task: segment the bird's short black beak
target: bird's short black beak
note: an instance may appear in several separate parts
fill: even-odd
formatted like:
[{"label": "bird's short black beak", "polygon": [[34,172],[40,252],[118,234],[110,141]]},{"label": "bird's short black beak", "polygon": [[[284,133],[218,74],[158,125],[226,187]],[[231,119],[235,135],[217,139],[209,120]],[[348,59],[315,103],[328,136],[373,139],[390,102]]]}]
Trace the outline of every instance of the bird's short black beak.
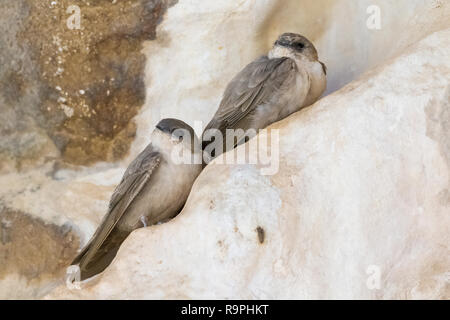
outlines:
[{"label": "bird's short black beak", "polygon": [[326,76],[327,74],[327,69],[326,65],[322,62],[319,61],[322,66],[323,71]]}]

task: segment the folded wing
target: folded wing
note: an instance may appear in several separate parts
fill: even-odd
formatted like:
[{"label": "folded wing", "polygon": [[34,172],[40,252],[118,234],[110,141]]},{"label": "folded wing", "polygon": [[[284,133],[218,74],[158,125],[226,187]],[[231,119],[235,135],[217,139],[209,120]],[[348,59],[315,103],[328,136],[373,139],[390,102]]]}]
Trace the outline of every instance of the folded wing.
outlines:
[{"label": "folded wing", "polygon": [[[295,61],[286,57],[269,59],[266,55],[248,65],[238,74],[233,79],[228,85],[225,91],[219,107],[213,118],[204,130],[217,129],[221,131],[224,138],[226,129],[234,129],[239,123],[239,128],[248,129],[243,127],[248,126],[251,119],[252,114],[258,106],[269,103],[271,98],[284,86],[292,84],[295,79],[297,68]],[[209,142],[203,144],[204,149]],[[250,118],[246,121],[245,117]]]},{"label": "folded wing", "polygon": [[79,265],[82,275],[82,279],[87,278],[91,275],[102,271],[111,261],[121,243],[129,233],[115,228],[118,222],[127,211],[133,201],[143,188],[151,179],[152,174],[157,168],[161,160],[160,154],[154,150],[150,144],[128,167],[120,183],[116,188],[111,198],[108,211],[102,222],[89,242],[74,260],[71,265]]}]

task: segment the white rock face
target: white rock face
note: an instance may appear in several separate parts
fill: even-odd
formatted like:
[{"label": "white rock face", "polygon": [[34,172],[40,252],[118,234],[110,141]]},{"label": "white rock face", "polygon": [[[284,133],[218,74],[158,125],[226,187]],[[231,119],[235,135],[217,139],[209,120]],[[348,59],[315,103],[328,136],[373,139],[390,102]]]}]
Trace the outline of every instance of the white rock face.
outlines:
[{"label": "white rock face", "polygon": [[[137,136],[129,160],[145,147],[150,133],[156,123],[163,117],[173,117],[182,119],[194,127],[196,121],[201,121],[205,127],[215,113],[226,85],[243,67],[256,58],[268,52],[278,35],[284,32],[295,32],[305,35],[316,45],[320,59],[328,66],[328,88],[326,94],[333,92],[355,79],[367,70],[398,54],[407,47],[433,32],[450,26],[450,2],[441,0],[360,0],[356,1],[340,0],[256,0],[234,1],[223,0],[205,1],[179,0],[177,4],[169,9],[157,32],[157,40],[149,42],[144,50],[149,60],[146,72],[147,95],[146,102],[136,119],[138,126]],[[373,29],[371,21],[379,8],[380,29]],[[201,126],[196,126],[197,135],[201,133]]]},{"label": "white rock face", "polygon": [[280,155],[279,172],[272,176],[262,176],[257,165],[220,165],[214,162],[207,167],[196,182],[183,212],[169,223],[137,230],[125,241],[112,265],[100,276],[82,285],[82,290],[69,291],[63,285],[46,298],[116,299],[191,298],[195,299],[212,298],[274,299],[287,298],[360,298],[377,299],[450,298],[450,104],[450,28],[433,34],[408,49],[401,55],[306,109],[272,126],[280,132]]},{"label": "white rock face", "polygon": [[[432,36],[389,66],[382,67],[308,109],[274,126],[281,129],[281,160],[279,173],[272,177],[262,176],[255,166],[233,167],[209,166],[197,182],[182,216],[169,223],[136,232],[124,245],[115,264],[80,292],[70,292],[61,287],[50,297],[112,298],[215,297],[293,297],[406,297],[441,297],[448,294],[448,251],[448,235],[441,230],[448,228],[448,168],[443,155],[448,158],[448,151],[448,113],[443,106],[448,83],[448,32]],[[215,112],[226,84],[245,65],[268,50],[279,33],[290,31],[302,33],[315,43],[322,61],[328,65],[328,94],[335,91],[370,69],[403,52],[407,47],[433,32],[450,27],[450,2],[441,0],[271,0],[215,1],[179,0],[167,13],[157,31],[157,39],[148,42],[144,50],[149,62],[146,71],[147,99],[136,119],[138,131],[128,159],[116,164],[102,163],[89,168],[59,170],[51,164],[20,173],[14,172],[0,176],[0,206],[28,215],[54,227],[70,226],[78,233],[82,246],[88,241],[106,212],[109,198],[129,162],[146,146],[155,123],[163,117],[176,117],[194,126],[197,120],[207,123]],[[19,272],[4,271],[0,255],[0,298],[40,298],[61,280],[60,275],[49,274],[31,281]],[[371,265],[380,266],[381,290],[368,291],[366,270]],[[380,7],[381,30],[366,28],[371,4]],[[260,244],[256,230],[259,225],[265,230],[264,244]]]}]

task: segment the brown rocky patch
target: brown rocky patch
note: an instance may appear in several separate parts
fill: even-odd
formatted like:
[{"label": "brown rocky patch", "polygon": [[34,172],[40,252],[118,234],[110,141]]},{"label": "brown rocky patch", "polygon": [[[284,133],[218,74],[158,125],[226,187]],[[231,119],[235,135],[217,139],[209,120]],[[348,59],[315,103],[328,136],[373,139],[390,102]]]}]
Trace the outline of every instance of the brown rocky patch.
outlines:
[{"label": "brown rocky patch", "polygon": [[[39,150],[50,143],[57,151],[50,154],[53,158],[59,156],[68,163],[79,165],[89,165],[99,161],[115,161],[125,156],[137,128],[132,120],[145,100],[145,88],[143,78],[145,58],[141,51],[143,41],[155,39],[155,30],[168,6],[175,2],[167,0],[90,1],[82,0],[77,1],[63,0],[53,1],[31,0],[18,0],[0,3],[0,22],[7,31],[0,37],[0,45],[4,44],[6,49],[0,52],[0,105],[8,111],[1,117],[9,124],[0,125],[3,147],[0,153],[0,161],[7,159],[14,162],[19,169],[23,158],[43,159],[50,155],[36,152],[36,143],[40,143]],[[77,5],[80,9],[80,29],[69,29],[67,22],[74,12],[66,12],[70,5]],[[23,143],[25,133],[30,144]]]},{"label": "brown rocky patch", "polygon": [[51,224],[47,224],[41,220],[27,215],[21,212],[14,211],[7,209],[3,209],[0,213],[0,280],[9,274],[18,274],[24,277],[28,280],[33,280],[47,278],[54,278],[62,277],[66,268],[76,254],[80,244],[79,239],[70,227],[61,227]]}]

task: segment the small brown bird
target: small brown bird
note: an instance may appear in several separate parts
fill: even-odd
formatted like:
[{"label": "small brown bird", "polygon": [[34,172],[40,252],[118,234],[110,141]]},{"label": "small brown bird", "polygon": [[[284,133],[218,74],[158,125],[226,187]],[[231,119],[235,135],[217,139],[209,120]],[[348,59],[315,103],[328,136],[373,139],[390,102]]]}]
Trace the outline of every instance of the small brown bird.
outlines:
[{"label": "small brown bird", "polygon": [[[225,91],[219,107],[215,115],[205,129],[202,139],[202,147],[207,156],[211,159],[228,150],[226,142],[226,129],[242,129],[241,133],[227,139],[234,139],[229,146],[233,147],[245,141],[246,136],[242,133],[250,129],[258,130],[262,129],[313,103],[322,95],[326,87],[326,66],[318,60],[318,54],[313,44],[306,38],[298,34],[290,33],[283,33],[277,40],[267,56],[263,56],[248,65],[232,79]],[[218,129],[222,135],[223,144],[210,142],[214,136],[214,130],[209,129]]]},{"label": "small brown bird", "polygon": [[[152,134],[151,142],[128,167],[120,183],[116,188],[110,200],[109,209],[102,222],[89,242],[74,260],[71,265],[78,265],[81,273],[80,280],[84,280],[101,272],[111,263],[123,241],[135,229],[165,221],[177,215],[186,201],[192,186],[202,168],[201,161],[194,162],[193,156],[201,155],[200,144],[192,128],[182,121],[175,119],[165,119],[159,122]],[[186,153],[191,160],[181,164],[179,158],[175,159],[177,152]]]}]

